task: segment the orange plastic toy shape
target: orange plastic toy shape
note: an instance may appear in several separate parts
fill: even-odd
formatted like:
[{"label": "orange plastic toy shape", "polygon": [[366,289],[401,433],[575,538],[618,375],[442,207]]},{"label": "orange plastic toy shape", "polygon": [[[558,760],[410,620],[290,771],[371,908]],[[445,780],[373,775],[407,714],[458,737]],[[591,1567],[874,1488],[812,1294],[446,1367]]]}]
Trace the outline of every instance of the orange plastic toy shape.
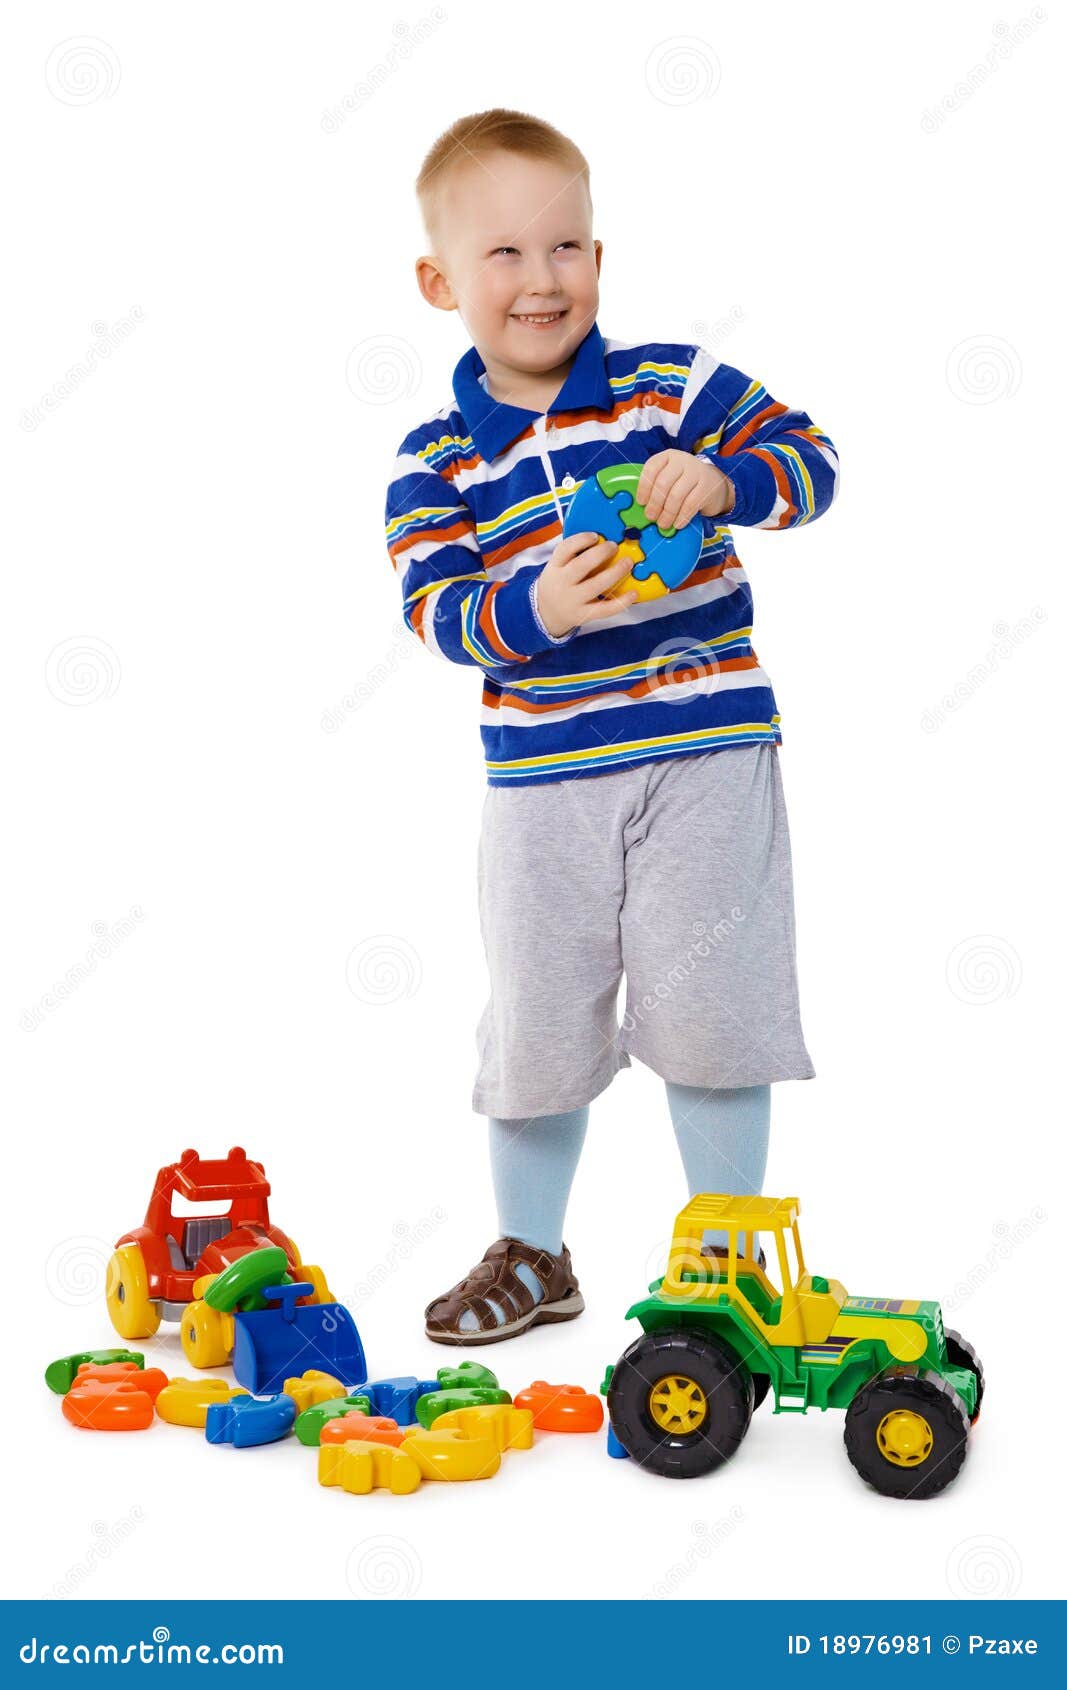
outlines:
[{"label": "orange plastic toy shape", "polygon": [[220,1379],[189,1379],[177,1377],[172,1379],[158,1395],[155,1403],[156,1411],[161,1419],[171,1424],[205,1429],[208,1409],[213,1403],[226,1402],[248,1393]]},{"label": "orange plastic toy shape", "polygon": [[582,1387],[571,1384],[554,1385],[538,1379],[514,1397],[514,1405],[531,1410],[536,1429],[563,1432],[597,1432],[603,1424],[603,1407],[599,1397],[586,1392]]},{"label": "orange plastic toy shape", "polygon": [[534,1418],[531,1409],[502,1404],[489,1404],[456,1409],[437,1417],[433,1425],[433,1431],[457,1430],[465,1439],[491,1439],[499,1451],[527,1450],[533,1447]]},{"label": "orange plastic toy shape", "polygon": [[302,1376],[285,1379],[281,1389],[295,1400],[298,1414],[313,1406],[318,1406],[327,1401],[345,1397],[348,1393],[347,1387],[333,1376],[326,1372],[312,1369],[304,1372]]},{"label": "orange plastic toy shape", "polygon": [[78,1366],[72,1388],[77,1389],[80,1384],[96,1380],[112,1381],[121,1380],[132,1380],[138,1389],[147,1393],[154,1403],[169,1381],[164,1371],[158,1368],[143,1368],[133,1362],[123,1361],[103,1364],[87,1363]]},{"label": "orange plastic toy shape", "polygon": [[500,1470],[501,1456],[496,1443],[489,1437],[467,1437],[457,1427],[440,1431],[436,1424],[432,1429],[414,1428],[405,1437],[402,1449],[417,1465],[423,1478],[445,1482],[466,1482],[493,1477]]},{"label": "orange plastic toy shape", "polygon": [[324,1486],[336,1486],[351,1494],[364,1495],[377,1488],[388,1489],[393,1495],[406,1495],[417,1489],[422,1479],[420,1467],[403,1448],[364,1442],[350,1441],[344,1444],[321,1444],[318,1468],[319,1483]]},{"label": "orange plastic toy shape", "polygon": [[342,1445],[349,1442],[362,1442],[399,1447],[404,1442],[405,1434],[399,1427],[395,1419],[382,1416],[370,1416],[354,1409],[351,1413],[323,1423],[320,1436],[320,1448],[327,1445]]},{"label": "orange plastic toy shape", "polygon": [[167,1376],[157,1369],[140,1370],[134,1364],[117,1363],[101,1366],[85,1365],[79,1368],[73,1385],[62,1401],[62,1413],[73,1424],[83,1429],[124,1432],[145,1429],[151,1425],[155,1415],[154,1400],[167,1384]]}]

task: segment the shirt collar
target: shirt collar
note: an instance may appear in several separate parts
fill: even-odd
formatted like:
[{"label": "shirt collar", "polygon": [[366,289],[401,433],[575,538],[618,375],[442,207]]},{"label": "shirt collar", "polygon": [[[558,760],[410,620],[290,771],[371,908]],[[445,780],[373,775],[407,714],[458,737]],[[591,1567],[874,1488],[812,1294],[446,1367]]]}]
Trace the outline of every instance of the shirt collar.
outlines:
[{"label": "shirt collar", "polygon": [[[491,461],[531,425],[541,413],[496,401],[480,384],[479,377],[485,373],[485,364],[473,345],[455,367],[453,379],[454,396],[479,454],[486,461]],[[605,366],[605,344],[595,321],[575,353],[573,363],[562,388],[548,409],[548,415],[586,408],[611,411],[614,401]]]}]

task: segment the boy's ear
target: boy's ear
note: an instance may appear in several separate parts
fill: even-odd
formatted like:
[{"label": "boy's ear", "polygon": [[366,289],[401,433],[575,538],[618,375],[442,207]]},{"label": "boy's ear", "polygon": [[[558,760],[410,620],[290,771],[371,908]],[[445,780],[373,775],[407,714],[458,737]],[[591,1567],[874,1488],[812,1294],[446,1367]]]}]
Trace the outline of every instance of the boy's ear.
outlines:
[{"label": "boy's ear", "polygon": [[451,285],[440,266],[439,261],[431,256],[423,256],[416,260],[416,280],[421,294],[427,302],[436,308],[449,311],[458,309],[458,302]]},{"label": "boy's ear", "polygon": [[602,242],[598,240],[594,240],[593,244],[595,259],[596,270],[598,278],[600,274],[603,247]]}]

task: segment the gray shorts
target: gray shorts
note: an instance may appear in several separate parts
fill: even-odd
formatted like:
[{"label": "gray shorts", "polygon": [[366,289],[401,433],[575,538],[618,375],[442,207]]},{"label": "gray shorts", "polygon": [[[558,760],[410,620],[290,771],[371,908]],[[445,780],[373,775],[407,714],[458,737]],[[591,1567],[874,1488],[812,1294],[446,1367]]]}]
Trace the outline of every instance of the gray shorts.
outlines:
[{"label": "gray shorts", "polygon": [[[789,835],[777,748],[762,743],[678,757],[599,775],[528,786],[486,788],[478,868],[479,911],[491,990],[476,1031],[479,1060],[472,1102],[478,1114],[525,1119],[572,1109],[593,1100],[635,1056],[667,1081],[710,1088],[740,1087],[814,1075],[799,1016]],[[624,973],[627,999],[620,1029],[616,1002]]]}]

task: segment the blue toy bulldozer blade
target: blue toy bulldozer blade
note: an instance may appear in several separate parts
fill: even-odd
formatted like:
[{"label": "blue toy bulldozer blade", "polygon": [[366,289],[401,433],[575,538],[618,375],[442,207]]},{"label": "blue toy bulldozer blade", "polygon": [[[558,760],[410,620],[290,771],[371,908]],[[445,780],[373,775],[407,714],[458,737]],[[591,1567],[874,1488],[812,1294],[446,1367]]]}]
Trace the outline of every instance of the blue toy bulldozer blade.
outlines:
[{"label": "blue toy bulldozer blade", "polygon": [[280,1306],[234,1315],[233,1369],[238,1382],[254,1395],[269,1395],[282,1391],[284,1380],[314,1368],[329,1373],[348,1386],[362,1384],[368,1376],[361,1339],[351,1314],[340,1303],[298,1304],[298,1299],[313,1294],[311,1283],[299,1282],[265,1289],[263,1295]]}]

